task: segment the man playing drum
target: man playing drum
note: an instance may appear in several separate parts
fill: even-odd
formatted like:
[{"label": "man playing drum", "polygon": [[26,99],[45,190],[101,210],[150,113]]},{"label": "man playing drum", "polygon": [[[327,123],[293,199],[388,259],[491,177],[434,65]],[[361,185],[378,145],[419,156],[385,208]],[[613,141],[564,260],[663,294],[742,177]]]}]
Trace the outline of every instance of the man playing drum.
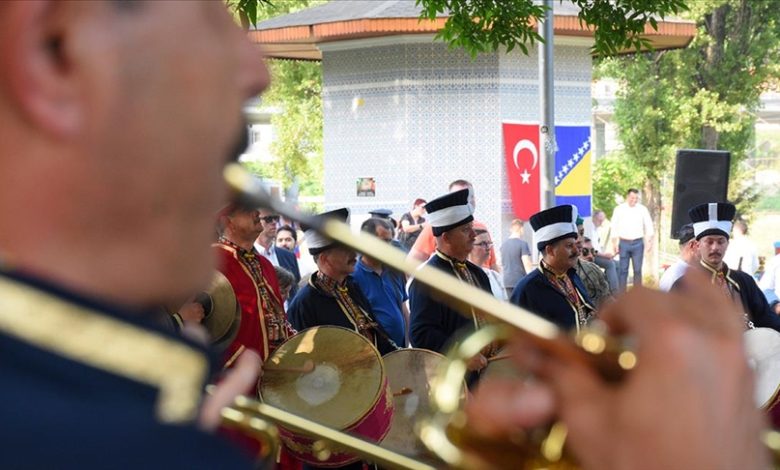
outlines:
[{"label": "man playing drum", "polygon": [[[306,239],[310,254],[314,257],[318,270],[313,273],[308,282],[296,295],[288,309],[288,316],[293,326],[300,331],[315,326],[330,325],[339,326],[354,330],[368,338],[383,355],[398,348],[374,317],[370,304],[351,275],[354,271],[357,260],[357,252],[323,236],[312,230],[306,230]],[[344,208],[320,214],[321,217],[333,217],[346,222],[349,216],[349,209]]]}]

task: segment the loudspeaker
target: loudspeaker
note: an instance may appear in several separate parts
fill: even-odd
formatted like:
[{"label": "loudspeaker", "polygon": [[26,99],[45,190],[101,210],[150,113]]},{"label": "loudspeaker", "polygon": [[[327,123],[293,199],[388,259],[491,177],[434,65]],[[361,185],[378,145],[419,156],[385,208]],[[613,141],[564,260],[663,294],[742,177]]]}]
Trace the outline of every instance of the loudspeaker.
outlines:
[{"label": "loudspeaker", "polygon": [[730,164],[730,153],[726,151],[682,149],[677,151],[674,184],[674,188],[671,233],[672,239],[678,239],[678,232],[682,225],[691,222],[687,211],[698,204],[714,202],[726,202],[727,198],[729,170]]}]

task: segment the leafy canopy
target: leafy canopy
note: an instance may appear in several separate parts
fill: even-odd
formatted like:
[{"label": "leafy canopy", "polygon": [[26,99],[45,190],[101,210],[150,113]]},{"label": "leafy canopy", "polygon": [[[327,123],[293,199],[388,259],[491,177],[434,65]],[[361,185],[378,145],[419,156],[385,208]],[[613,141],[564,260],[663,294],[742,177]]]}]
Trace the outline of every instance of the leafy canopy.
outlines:
[{"label": "leafy canopy", "polygon": [[[534,0],[416,0],[416,4],[422,6],[421,19],[430,20],[449,15],[443,28],[435,37],[448,43],[453,47],[462,47],[474,58],[478,53],[495,51],[502,45],[509,51],[517,47],[527,54],[529,45],[542,40],[536,29],[536,24],[544,18],[546,7],[535,4]],[[593,51],[600,55],[612,55],[626,49],[649,49],[650,41],[643,37],[646,23],[657,31],[657,18],[663,18],[669,15],[676,15],[688,8],[684,0],[570,0],[580,9],[578,16],[581,24],[593,29],[595,41]]]}]

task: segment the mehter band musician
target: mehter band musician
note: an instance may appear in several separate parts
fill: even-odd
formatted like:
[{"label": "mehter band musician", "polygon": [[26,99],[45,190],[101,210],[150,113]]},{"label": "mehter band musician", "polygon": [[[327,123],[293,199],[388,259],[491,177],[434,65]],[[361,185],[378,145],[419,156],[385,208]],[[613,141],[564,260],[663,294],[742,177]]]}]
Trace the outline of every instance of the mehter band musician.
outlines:
[{"label": "mehter band musician", "polygon": [[534,241],[542,256],[538,268],[521,279],[515,288],[511,297],[511,302],[535,313],[566,329],[577,329],[586,325],[594,309],[585,287],[575,270],[579,254],[576,242],[578,235],[576,223],[578,215],[576,207],[571,205],[562,205],[545,210],[531,216],[530,222],[534,232]]},{"label": "mehter band musician", "polygon": [[[728,298],[739,302],[745,314],[745,324],[747,328],[766,327],[780,331],[780,318],[772,312],[768,303],[752,276],[743,272],[730,269],[723,260],[728,245],[733,220],[736,213],[736,207],[729,203],[707,203],[692,207],[689,211],[701,259],[696,267],[704,270],[710,277],[711,282]],[[686,275],[673,284],[672,290],[684,289]]]},{"label": "mehter band musician", "polygon": [[[357,259],[356,252],[309,229],[304,232],[310,253],[314,258],[318,268],[311,276],[308,282],[296,295],[289,307],[288,314],[290,321],[294,327],[300,330],[316,326],[330,325],[339,326],[354,330],[368,338],[382,354],[398,349],[375,318],[369,302],[351,275],[354,271]],[[320,214],[323,217],[333,217],[347,223],[349,216],[349,209],[344,208]]]},{"label": "mehter band musician", "polygon": [[[463,281],[491,293],[489,278],[481,268],[468,261],[476,236],[473,224],[473,208],[469,201],[470,189],[461,189],[430,201],[425,206],[429,216],[428,220],[435,238],[437,249],[426,264],[449,273]],[[411,342],[414,347],[428,349],[438,352],[446,352],[446,347],[457,330],[479,328],[484,322],[483,316],[477,311],[472,312],[472,318],[466,318],[457,311],[436,299],[428,288],[413,280],[409,290],[411,321]],[[480,370],[488,364],[485,355],[477,355],[470,365],[472,371]]]}]

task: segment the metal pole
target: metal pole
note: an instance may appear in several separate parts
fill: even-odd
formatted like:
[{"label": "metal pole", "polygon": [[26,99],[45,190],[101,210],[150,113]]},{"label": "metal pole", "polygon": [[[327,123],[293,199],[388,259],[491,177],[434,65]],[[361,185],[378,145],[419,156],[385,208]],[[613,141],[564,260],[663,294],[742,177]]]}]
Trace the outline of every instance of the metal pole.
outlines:
[{"label": "metal pole", "polygon": [[553,58],[553,0],[543,0],[543,4],[546,8],[544,20],[539,23],[539,32],[545,41],[539,43],[540,106],[541,114],[540,142],[542,146],[543,160],[543,174],[541,189],[543,194],[542,203],[543,210],[555,206],[555,152],[556,148],[554,128],[554,81]]}]

